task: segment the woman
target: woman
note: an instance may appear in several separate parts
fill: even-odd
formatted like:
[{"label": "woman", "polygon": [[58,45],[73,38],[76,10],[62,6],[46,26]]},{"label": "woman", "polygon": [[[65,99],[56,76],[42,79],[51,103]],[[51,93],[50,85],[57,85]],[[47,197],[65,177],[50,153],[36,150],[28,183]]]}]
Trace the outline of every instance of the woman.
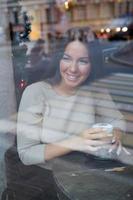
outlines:
[{"label": "woman", "polygon": [[[17,140],[19,156],[23,163],[27,165],[37,165],[51,170],[52,166],[50,160],[57,157],[64,155],[73,151],[80,151],[92,154],[100,149],[105,145],[109,145],[109,148],[117,148],[119,141],[118,137],[120,132],[119,128],[123,127],[122,115],[116,110],[115,106],[107,92],[104,90],[102,96],[105,96],[113,112],[108,118],[103,114],[106,114],[105,109],[101,109],[102,104],[103,101],[93,96],[93,86],[86,85],[92,76],[91,75],[93,71],[90,60],[91,58],[89,48],[86,37],[85,37],[80,29],[74,29],[71,37],[65,39],[64,44],[64,51],[60,54],[56,73],[54,77],[46,82],[42,81],[28,86],[24,92],[20,105],[18,116]],[[96,121],[96,111],[101,116],[102,122],[105,121],[110,120],[116,129],[114,128],[115,136],[113,146],[111,143],[112,138],[107,137],[106,131],[100,128],[92,128],[92,126]],[[94,91],[94,95],[98,93]]]}]

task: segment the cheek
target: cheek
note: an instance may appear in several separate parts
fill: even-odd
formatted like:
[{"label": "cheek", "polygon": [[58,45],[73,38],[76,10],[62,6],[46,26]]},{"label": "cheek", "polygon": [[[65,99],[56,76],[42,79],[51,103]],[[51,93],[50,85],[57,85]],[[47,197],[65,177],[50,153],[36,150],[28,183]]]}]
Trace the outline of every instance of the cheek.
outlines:
[{"label": "cheek", "polygon": [[60,72],[64,72],[67,68],[67,66],[63,63],[65,62],[60,61]]},{"label": "cheek", "polygon": [[64,71],[65,70],[65,66],[61,60],[60,62],[60,71]]},{"label": "cheek", "polygon": [[91,66],[90,65],[87,67],[83,68],[80,70],[82,74],[82,75],[87,76],[89,75],[91,70]]}]

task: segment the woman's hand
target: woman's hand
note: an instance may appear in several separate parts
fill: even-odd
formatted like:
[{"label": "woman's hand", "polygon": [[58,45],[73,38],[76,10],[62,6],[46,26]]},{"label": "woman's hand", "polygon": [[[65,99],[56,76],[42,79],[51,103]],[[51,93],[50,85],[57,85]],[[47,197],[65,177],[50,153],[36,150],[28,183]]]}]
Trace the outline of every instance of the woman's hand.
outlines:
[{"label": "woman's hand", "polygon": [[120,129],[114,128],[113,133],[112,145],[111,146],[109,150],[109,154],[110,153],[115,151],[117,155],[119,155],[122,149],[121,139],[122,137],[122,133]]},{"label": "woman's hand", "polygon": [[76,138],[74,144],[77,145],[77,150],[89,153],[93,153],[93,152],[97,151],[103,147],[103,146],[111,144],[112,138],[113,137],[108,134],[107,133],[104,129],[100,128],[91,128],[89,129],[88,129],[84,131],[80,134],[80,137]]}]

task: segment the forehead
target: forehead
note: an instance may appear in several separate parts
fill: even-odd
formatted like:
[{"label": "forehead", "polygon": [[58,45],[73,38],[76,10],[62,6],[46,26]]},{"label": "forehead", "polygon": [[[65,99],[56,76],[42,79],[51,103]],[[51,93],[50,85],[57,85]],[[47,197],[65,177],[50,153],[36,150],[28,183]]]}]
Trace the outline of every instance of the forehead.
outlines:
[{"label": "forehead", "polygon": [[89,50],[86,45],[79,41],[74,41],[72,42],[71,42],[67,45],[65,49],[65,53],[72,54],[76,54],[80,56],[88,56],[89,54]]}]

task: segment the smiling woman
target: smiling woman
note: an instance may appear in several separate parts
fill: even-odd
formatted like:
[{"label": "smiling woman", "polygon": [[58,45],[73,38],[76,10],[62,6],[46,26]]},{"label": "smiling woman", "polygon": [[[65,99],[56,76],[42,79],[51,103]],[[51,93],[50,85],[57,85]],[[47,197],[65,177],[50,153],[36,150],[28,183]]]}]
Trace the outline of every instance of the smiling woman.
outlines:
[{"label": "smiling woman", "polygon": [[[25,165],[37,165],[50,171],[52,177],[52,161],[53,159],[64,155],[74,151],[81,151],[89,154],[93,154],[104,146],[115,153],[120,143],[120,136],[121,129],[124,129],[124,124],[121,113],[116,108],[110,96],[106,90],[102,91],[102,95],[106,101],[102,101],[99,97],[99,91],[93,93],[93,89],[88,81],[92,80],[91,75],[93,71],[92,59],[91,54],[91,49],[86,36],[83,33],[82,29],[75,28],[72,35],[64,39],[63,47],[59,56],[54,64],[56,65],[56,72],[54,77],[45,81],[41,81],[28,86],[25,90],[22,97],[19,109],[17,131],[17,140],[18,150],[20,158]],[[92,128],[92,126],[96,121],[96,112],[102,121],[103,122],[111,121],[114,128],[114,135],[111,137],[107,135],[106,131],[101,128]],[[106,109],[103,109],[105,105],[109,106],[111,114],[110,112],[107,116]],[[46,187],[50,189],[54,186],[46,183]],[[50,200],[50,197],[45,198]],[[113,138],[113,144],[111,143]]]},{"label": "smiling woman", "polygon": [[[69,44],[67,48],[66,47],[69,42],[75,42],[76,40],[77,44],[75,45],[73,45],[73,52],[77,53],[79,57],[79,60],[76,61],[78,65],[84,62],[88,62],[89,65],[91,65],[90,68],[89,76],[87,78],[82,84],[86,84],[86,83],[95,79],[97,79],[104,76],[104,67],[102,59],[102,49],[98,39],[94,38],[90,40],[90,37],[88,40],[88,29],[81,27],[73,27],[75,28],[68,29],[66,33],[65,33],[62,41],[60,42],[59,47],[54,53],[53,51],[53,56],[52,56],[50,68],[52,69],[56,69],[56,73],[52,80],[53,84],[58,83],[60,82],[61,78],[60,68],[57,66],[60,66],[60,62],[63,61],[65,61],[65,63],[72,62],[74,60],[70,57],[73,55],[66,55],[66,52],[64,51],[65,47],[68,52],[69,48]],[[81,52],[84,54],[85,51],[85,53],[82,60]],[[84,49],[83,52],[81,50],[80,52],[80,48]],[[98,59],[93,59],[96,58]],[[79,44],[80,42],[80,46]]]},{"label": "smiling woman", "polygon": [[[61,81],[60,86],[60,90],[62,90],[62,92],[66,92],[67,94],[67,90],[69,94],[70,90],[72,92],[80,85],[86,80],[90,72],[90,67],[89,54],[88,50],[82,43],[78,41],[73,41],[75,42],[70,43],[66,48],[63,56],[60,62],[60,73],[62,78]],[[78,52],[77,50],[78,48]]]}]

